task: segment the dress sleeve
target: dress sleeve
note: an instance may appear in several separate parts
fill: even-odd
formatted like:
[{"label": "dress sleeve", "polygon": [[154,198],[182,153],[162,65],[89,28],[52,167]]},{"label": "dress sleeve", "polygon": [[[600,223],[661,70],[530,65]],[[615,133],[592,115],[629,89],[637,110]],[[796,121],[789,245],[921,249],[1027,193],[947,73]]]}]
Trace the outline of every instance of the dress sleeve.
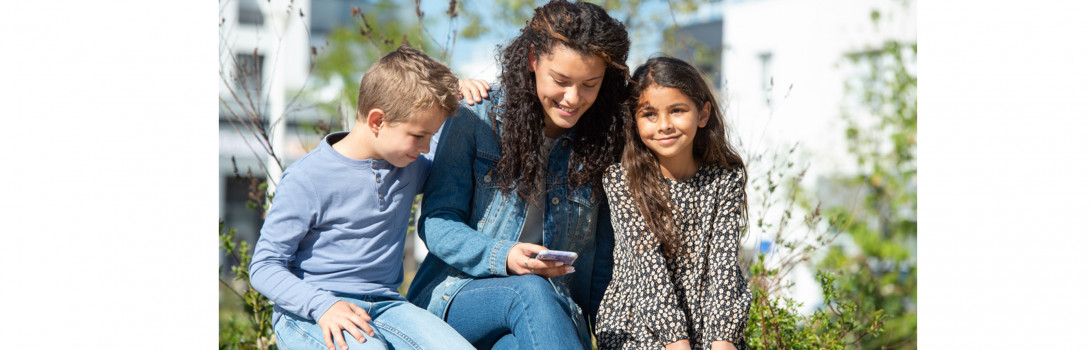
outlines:
[{"label": "dress sleeve", "polygon": [[255,246],[252,261],[249,267],[251,283],[255,289],[273,301],[277,306],[296,315],[317,320],[338,300],[331,292],[325,291],[304,281],[290,271],[289,266],[295,259],[299,243],[307,234],[314,224],[319,211],[315,191],[305,177],[289,170],[283,175]]},{"label": "dress sleeve", "polygon": [[[626,292],[634,294],[634,316],[644,325],[648,327],[656,341],[663,345],[689,338],[687,331],[689,322],[688,317],[681,307],[677,288],[669,270],[658,239],[647,228],[646,222],[636,208],[631,196],[621,195],[618,200],[609,202],[613,213],[612,220],[615,228],[625,228],[617,230],[618,234],[624,234],[626,241],[633,242],[625,248],[634,249],[631,254],[634,264],[634,284],[624,286],[630,289]],[[620,175],[624,170],[617,169],[615,180],[610,190],[614,193],[625,193],[629,191],[627,178]]]},{"label": "dress sleeve", "polygon": [[741,201],[743,197],[745,184],[742,179],[741,168],[725,173],[721,178],[721,185],[715,199],[716,215],[711,236],[707,287],[707,297],[705,301],[707,334],[705,338],[709,341],[726,340],[736,344],[740,340],[748,319],[750,303],[752,298],[744,276],[738,264],[738,242],[743,223]]},{"label": "dress sleeve", "polygon": [[472,166],[476,156],[475,130],[482,121],[475,110],[486,111],[490,103],[485,103],[472,110],[462,105],[453,117],[447,120],[438,144],[430,175],[424,186],[421,214],[422,219],[418,229],[419,235],[430,252],[446,263],[473,277],[507,276],[506,261],[508,253],[517,242],[492,238],[470,227],[467,223],[470,218],[476,185]]}]

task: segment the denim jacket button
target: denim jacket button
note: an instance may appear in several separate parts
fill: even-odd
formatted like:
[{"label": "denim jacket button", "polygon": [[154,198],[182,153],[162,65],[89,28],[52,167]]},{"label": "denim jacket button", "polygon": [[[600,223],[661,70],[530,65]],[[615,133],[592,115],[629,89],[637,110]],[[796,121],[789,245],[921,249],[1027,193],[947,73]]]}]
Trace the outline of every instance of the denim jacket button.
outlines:
[{"label": "denim jacket button", "polygon": [[483,177],[483,181],[486,183],[490,183],[491,181],[491,177],[490,175],[486,175]]},{"label": "denim jacket button", "polygon": [[562,146],[568,146],[568,142],[569,143],[567,139],[566,139],[562,141]]},{"label": "denim jacket button", "polygon": [[554,205],[558,205],[559,203],[559,199],[555,197],[554,196],[551,200],[551,203]]}]

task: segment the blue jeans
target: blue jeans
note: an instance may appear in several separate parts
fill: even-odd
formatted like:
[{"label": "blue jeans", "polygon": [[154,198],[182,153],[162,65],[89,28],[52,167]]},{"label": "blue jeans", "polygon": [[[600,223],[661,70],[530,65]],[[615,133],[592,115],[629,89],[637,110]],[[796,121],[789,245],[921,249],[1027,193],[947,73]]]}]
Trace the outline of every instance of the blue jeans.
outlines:
[{"label": "blue jeans", "polygon": [[[376,335],[372,337],[361,331],[366,340],[360,344],[348,331],[342,331],[346,343],[350,349],[472,349],[471,345],[452,328],[436,316],[404,300],[366,296],[351,297],[335,293],[342,300],[356,304],[365,310],[373,320],[369,323]],[[328,349],[320,327],[315,321],[300,318],[285,312],[275,326],[276,340],[278,348],[287,350],[300,349]],[[335,349],[341,349],[334,340]]]},{"label": "blue jeans", "polygon": [[518,276],[481,278],[470,281],[451,302],[446,319],[447,323],[478,349],[589,349],[590,344],[582,344],[570,314],[566,301],[555,292],[550,283],[538,275],[522,275]]}]

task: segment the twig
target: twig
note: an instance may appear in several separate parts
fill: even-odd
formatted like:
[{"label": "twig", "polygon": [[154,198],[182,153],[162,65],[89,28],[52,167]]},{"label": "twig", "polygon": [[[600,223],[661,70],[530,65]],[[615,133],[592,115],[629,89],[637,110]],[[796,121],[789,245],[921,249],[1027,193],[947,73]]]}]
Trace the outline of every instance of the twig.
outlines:
[{"label": "twig", "polygon": [[672,0],[667,0],[668,7],[670,14],[672,20],[674,24],[675,34],[679,42],[685,49],[687,56],[689,62],[693,62],[693,58],[688,46],[686,42],[682,38],[680,32],[680,27],[678,24],[674,13]]},{"label": "twig", "polygon": [[231,286],[225,281],[221,278],[219,280],[222,285],[224,286],[234,294],[240,298],[241,300],[245,300],[246,299]]}]

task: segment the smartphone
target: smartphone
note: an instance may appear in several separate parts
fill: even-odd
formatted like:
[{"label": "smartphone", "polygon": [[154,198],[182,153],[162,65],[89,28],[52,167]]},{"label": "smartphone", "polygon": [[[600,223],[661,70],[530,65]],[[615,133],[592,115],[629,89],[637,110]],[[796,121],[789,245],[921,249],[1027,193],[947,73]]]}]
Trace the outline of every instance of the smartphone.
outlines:
[{"label": "smartphone", "polygon": [[542,250],[537,254],[536,259],[544,261],[560,261],[567,265],[572,265],[577,257],[577,253],[572,252],[568,251],[552,250]]}]

